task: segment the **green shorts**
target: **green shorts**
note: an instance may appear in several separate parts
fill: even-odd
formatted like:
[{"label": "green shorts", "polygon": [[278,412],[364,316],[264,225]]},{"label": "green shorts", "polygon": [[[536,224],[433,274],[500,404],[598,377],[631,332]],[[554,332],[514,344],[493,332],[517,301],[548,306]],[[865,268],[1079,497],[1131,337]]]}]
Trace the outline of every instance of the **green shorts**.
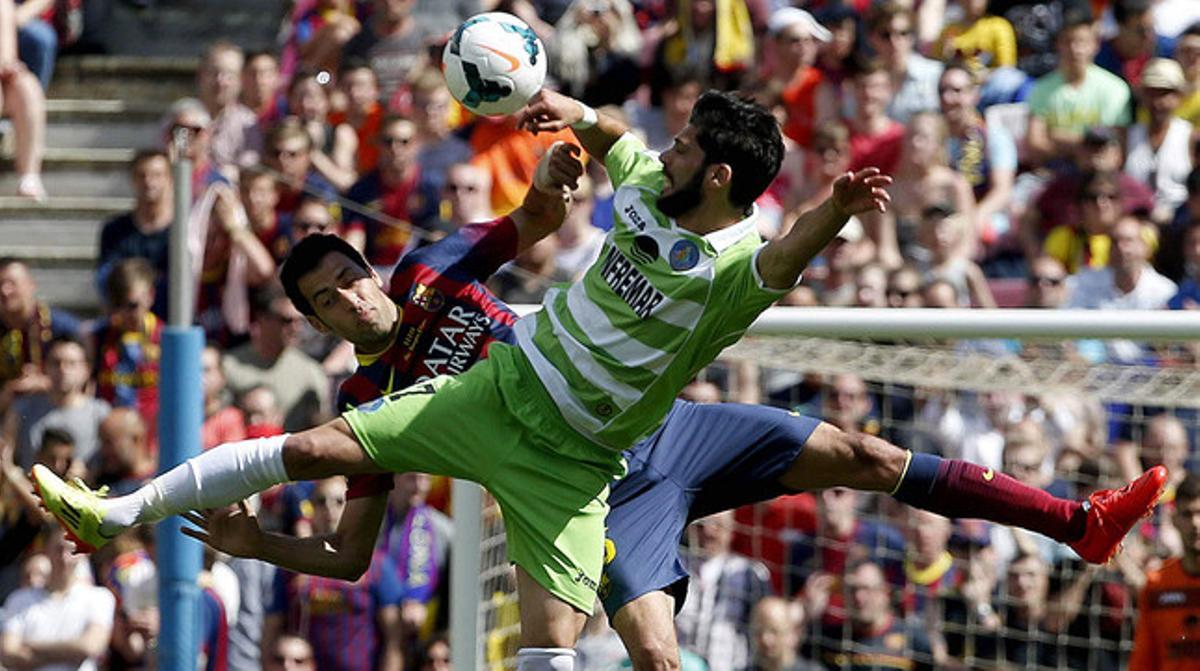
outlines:
[{"label": "green shorts", "polygon": [[608,484],[624,472],[619,454],[588,442],[565,424],[547,396],[542,404],[548,412],[528,413],[530,399],[546,392],[536,377],[529,379],[527,397],[513,401],[520,409],[520,420],[503,397],[497,382],[502,376],[526,374],[508,357],[486,358],[458,377],[443,376],[418,384],[350,410],[343,415],[366,453],[379,467],[396,472],[417,471],[475,481],[490,491],[499,503],[505,522],[509,558],[551,593],[583,612],[591,614],[602,569]]}]

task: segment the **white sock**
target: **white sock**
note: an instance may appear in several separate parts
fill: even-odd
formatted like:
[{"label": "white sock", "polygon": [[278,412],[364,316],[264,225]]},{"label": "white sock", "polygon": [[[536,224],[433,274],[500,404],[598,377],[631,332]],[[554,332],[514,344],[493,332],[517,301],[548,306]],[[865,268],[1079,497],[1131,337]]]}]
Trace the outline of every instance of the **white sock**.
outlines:
[{"label": "white sock", "polygon": [[229,505],[270,487],[289,480],[283,462],[283,447],[288,435],[276,436],[222,444],[188,460],[154,479],[132,494],[105,501],[105,512],[101,530],[106,535],[112,535],[136,524],[151,523],[182,512]]},{"label": "white sock", "polygon": [[517,671],[573,671],[576,654],[573,649],[565,648],[538,648],[526,647],[519,650],[517,656]]}]

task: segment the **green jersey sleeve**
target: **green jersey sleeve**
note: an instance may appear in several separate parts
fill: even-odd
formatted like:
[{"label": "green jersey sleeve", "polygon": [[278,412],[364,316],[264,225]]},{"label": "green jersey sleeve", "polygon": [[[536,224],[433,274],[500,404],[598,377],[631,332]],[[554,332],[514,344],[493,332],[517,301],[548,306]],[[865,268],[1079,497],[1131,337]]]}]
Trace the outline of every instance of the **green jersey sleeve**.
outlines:
[{"label": "green jersey sleeve", "polygon": [[656,155],[647,149],[645,145],[637,136],[627,132],[610,147],[605,158],[605,165],[614,189],[626,184],[645,187],[658,191],[663,188],[664,180],[662,165]]}]

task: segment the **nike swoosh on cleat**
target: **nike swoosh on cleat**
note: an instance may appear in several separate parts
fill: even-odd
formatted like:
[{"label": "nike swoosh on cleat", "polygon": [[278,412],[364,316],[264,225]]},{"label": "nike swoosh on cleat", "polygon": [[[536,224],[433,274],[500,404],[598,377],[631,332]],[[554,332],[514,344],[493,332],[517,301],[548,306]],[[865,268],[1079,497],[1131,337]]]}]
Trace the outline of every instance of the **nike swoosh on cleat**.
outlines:
[{"label": "nike swoosh on cleat", "polygon": [[510,66],[508,72],[512,72],[518,69],[521,65],[519,60],[511,55],[505,52],[486,45],[479,45],[483,48],[499,56],[508,62]]}]

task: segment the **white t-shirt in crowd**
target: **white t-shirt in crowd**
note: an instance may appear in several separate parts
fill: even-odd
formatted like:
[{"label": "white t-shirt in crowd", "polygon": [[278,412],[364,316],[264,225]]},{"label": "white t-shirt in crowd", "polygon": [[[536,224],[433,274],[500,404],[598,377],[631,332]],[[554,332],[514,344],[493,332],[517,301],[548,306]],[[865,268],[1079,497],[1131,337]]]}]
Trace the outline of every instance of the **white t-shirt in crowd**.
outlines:
[{"label": "white t-shirt in crowd", "polygon": [[[16,634],[25,642],[57,642],[79,639],[92,624],[112,629],[116,599],[108,589],[78,582],[63,593],[53,594],[42,588],[24,588],[12,593],[6,601],[0,615],[0,628],[5,636]],[[94,671],[98,668],[96,659],[87,659],[81,665],[55,664],[40,667],[39,671]]]}]

